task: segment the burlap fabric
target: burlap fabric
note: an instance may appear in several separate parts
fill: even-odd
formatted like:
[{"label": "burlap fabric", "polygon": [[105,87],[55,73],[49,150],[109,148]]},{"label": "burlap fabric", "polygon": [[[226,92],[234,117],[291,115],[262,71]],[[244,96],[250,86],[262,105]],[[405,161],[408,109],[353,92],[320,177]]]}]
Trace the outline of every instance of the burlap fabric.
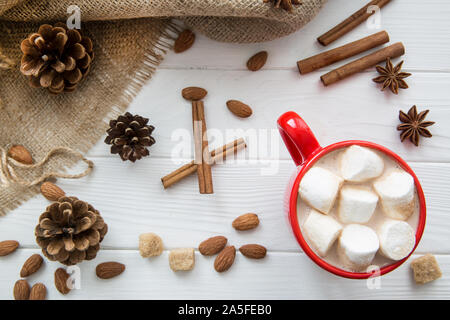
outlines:
[{"label": "burlap fabric", "polygon": [[[125,110],[145,82],[149,80],[180,29],[170,18],[177,18],[196,31],[202,33],[215,40],[231,42],[252,42],[267,41],[296,31],[313,18],[326,0],[306,0],[291,13],[276,9],[260,0],[87,0],[83,1],[67,0],[0,0],[0,152],[4,152],[12,144],[22,144],[31,151],[36,161],[42,159],[55,147],[70,147],[85,154],[105,132],[109,120]],[[54,96],[43,90],[30,88],[25,77],[19,73],[20,56],[20,41],[36,30],[40,24],[67,20],[67,8],[71,5],[77,5],[81,11],[82,29],[94,42],[95,59],[90,74],[74,93]],[[0,175],[0,216],[37,194],[38,186],[29,187],[12,182]],[[61,171],[73,165],[77,159],[70,154],[54,154],[41,168],[16,168],[15,173],[28,182],[35,180],[51,171]],[[14,161],[6,161],[6,166],[14,166]]]}]

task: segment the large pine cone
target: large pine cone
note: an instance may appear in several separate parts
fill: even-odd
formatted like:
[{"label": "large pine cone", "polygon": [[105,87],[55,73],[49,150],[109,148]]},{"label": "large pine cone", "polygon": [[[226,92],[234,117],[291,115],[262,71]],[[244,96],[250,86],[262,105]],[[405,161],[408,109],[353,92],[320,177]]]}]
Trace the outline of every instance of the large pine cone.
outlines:
[{"label": "large pine cone", "polygon": [[80,200],[75,197],[61,197],[58,201],[47,207],[46,211],[39,217],[39,223],[35,229],[36,240],[38,244],[42,249],[43,254],[51,261],[58,261],[65,265],[74,265],[84,260],[91,260],[95,258],[97,253],[100,248],[99,244],[103,239],[108,229],[106,224],[98,211],[89,204]]},{"label": "large pine cone", "polygon": [[133,115],[128,112],[123,115],[119,116],[117,120],[110,120],[110,127],[107,131],[108,135],[105,140],[105,144],[111,144],[111,154],[119,154],[123,161],[129,160],[133,162],[149,155],[148,147],[152,146],[155,142],[155,140],[151,135],[155,128],[151,125],[147,125],[149,120],[138,115]]},{"label": "large pine cone", "polygon": [[40,26],[38,32],[32,34],[26,39],[21,42],[21,49],[24,55],[22,56],[20,71],[29,78],[31,86],[38,88],[42,87],[47,88],[52,94],[58,94],[64,91],[71,92],[75,90],[80,81],[84,79],[90,70],[92,61],[94,59],[93,46],[91,38],[81,35],[80,31],[73,29],[69,30],[65,24],[61,23],[57,23],[54,27],[47,24]]}]

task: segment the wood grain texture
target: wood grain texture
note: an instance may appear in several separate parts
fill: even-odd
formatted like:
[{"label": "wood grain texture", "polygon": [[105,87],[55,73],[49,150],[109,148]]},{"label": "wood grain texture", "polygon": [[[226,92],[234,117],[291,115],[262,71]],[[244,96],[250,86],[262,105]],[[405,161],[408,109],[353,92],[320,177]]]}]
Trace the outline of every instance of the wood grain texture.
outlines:
[{"label": "wood grain texture", "polygon": [[[448,37],[450,26],[448,19],[450,12],[450,2],[443,0],[398,0],[392,1],[381,10],[380,28],[370,28],[365,22],[349,33],[325,48],[316,41],[317,37],[334,26],[369,2],[369,0],[333,0],[327,2],[317,16],[300,31],[283,38],[266,43],[231,45],[227,43],[212,42],[198,33],[195,45],[189,50],[182,54],[168,56],[162,64],[161,68],[176,69],[208,69],[245,70],[248,57],[262,50],[268,51],[268,60],[263,70],[278,69],[288,69],[294,71],[296,61],[359,39],[381,30],[387,30],[391,39],[391,43],[402,41],[406,48],[407,62],[404,66],[414,71],[423,70],[441,72],[450,72],[450,44]],[[330,70],[335,69],[332,65],[323,70]],[[344,64],[358,57],[339,63]]]},{"label": "wood grain texture", "polygon": [[[404,69],[414,75],[407,79],[411,89],[401,91],[398,96],[382,92],[371,80],[377,72],[368,70],[327,88],[322,87],[319,78],[322,73],[335,67],[331,66],[304,76],[298,74],[295,62],[324,50],[316,41],[316,37],[365,4],[366,0],[330,0],[317,17],[300,32],[269,43],[236,45],[213,42],[200,35],[194,46],[183,54],[170,53],[152,80],[131,104],[130,111],[150,118],[157,142],[151,149],[151,157],[133,164],[124,162],[109,153],[109,147],[101,141],[87,154],[96,164],[93,174],[80,180],[61,180],[56,183],[65,191],[93,204],[103,215],[110,228],[97,259],[81,264],[82,277],[81,290],[74,290],[64,298],[53,286],[53,273],[60,265],[46,261],[39,271],[30,277],[30,283],[42,282],[49,288],[48,299],[197,299],[225,298],[241,299],[450,299],[450,244],[448,240],[450,201],[450,101],[448,92],[450,85],[450,21],[450,2],[443,0],[395,0],[382,10],[381,28],[389,32],[392,43],[402,41],[406,48]],[[443,272],[443,278],[423,286],[414,285],[408,260],[401,268],[382,278],[380,290],[368,290],[365,282],[338,278],[318,268],[302,253],[291,232],[283,211],[284,194],[287,182],[295,168],[277,133],[276,119],[287,110],[296,111],[308,122],[322,145],[350,139],[369,140],[386,146],[404,157],[417,173],[426,194],[428,211],[425,233],[416,253],[435,253]],[[163,189],[160,178],[193,158],[191,114],[179,93],[181,89],[193,85],[204,87],[209,93],[205,100],[211,150],[242,136],[247,138],[248,148],[238,153],[238,158],[252,161],[231,161],[213,167],[215,195],[198,195],[196,176],[192,175],[167,190]],[[13,287],[23,263],[31,254],[39,252],[32,232],[39,216],[49,202],[39,195],[0,220],[0,240],[13,239],[20,241],[20,248],[9,256],[0,258],[0,299],[11,299]],[[196,253],[196,268],[190,273],[174,274],[168,266],[168,249],[188,246],[197,247],[200,242],[214,235],[225,235],[235,247],[249,243],[259,243],[268,248],[268,257],[260,261],[248,260],[238,252],[235,265],[226,273],[218,275],[213,269],[214,257],[206,258]],[[434,138],[422,140],[419,149],[408,143],[401,144],[396,129],[399,109],[408,110],[414,103],[421,109],[430,109],[429,120],[438,122],[430,128]],[[137,251],[139,233],[155,232],[163,238],[166,250],[160,258],[142,259]],[[95,275],[95,265],[110,260],[127,264],[126,272],[114,279],[100,281]],[[236,232],[231,226],[232,219],[245,212],[256,212],[261,220],[260,227],[248,232]],[[237,119],[227,110],[226,101],[232,99],[244,100],[255,111],[250,119]],[[248,57],[261,50],[268,50],[269,56],[265,69],[254,73],[247,71],[245,64]],[[376,32],[363,24],[331,45],[328,50]]]},{"label": "wood grain texture", "polygon": [[[101,245],[109,249],[138,249],[138,234],[148,232],[155,232],[163,238],[166,248],[185,247],[197,247],[200,242],[212,236],[223,235],[238,246],[248,243],[260,243],[272,251],[295,252],[301,250],[292,234],[283,209],[285,191],[289,177],[296,170],[292,161],[252,161],[246,164],[228,162],[213,167],[216,193],[207,197],[198,193],[197,177],[192,175],[165,191],[160,181],[160,176],[178,166],[165,159],[155,159],[151,158],[132,164],[125,163],[115,158],[95,158],[96,168],[91,176],[78,181],[61,180],[57,183],[69,195],[74,195],[90,203],[99,210],[109,226],[109,231]],[[450,222],[448,211],[450,204],[448,193],[450,186],[450,164],[410,163],[420,179],[427,198],[428,214],[426,230],[417,252],[450,253],[450,242],[441,240],[447,238]],[[20,241],[22,247],[36,247],[33,231],[39,216],[50,202],[41,195],[25,204],[19,209],[2,218],[0,225],[0,233],[4,239],[15,239]],[[236,232],[230,224],[237,216],[248,212],[255,212],[262,222],[256,229],[245,232]]]},{"label": "wood grain texture", "polygon": [[[260,260],[248,259],[238,252],[234,264],[227,272],[219,274],[213,269],[214,257],[205,257],[196,252],[195,268],[191,271],[174,273],[169,267],[168,250],[158,257],[143,259],[136,250],[101,250],[96,260],[80,263],[81,289],[75,289],[65,296],[56,291],[53,282],[54,271],[60,266],[56,263],[47,262],[40,271],[30,277],[29,283],[42,282],[48,287],[48,299],[184,299],[211,299],[213,294],[216,299],[393,299],[450,299],[450,279],[446,275],[450,270],[450,257],[438,255],[437,259],[444,274],[443,278],[429,284],[420,286],[414,283],[409,263],[406,263],[393,272],[381,278],[380,289],[368,289],[366,280],[350,280],[337,277],[319,268],[302,253],[274,253],[269,251],[265,259]],[[0,299],[11,299],[18,266],[26,257],[37,251],[30,249],[20,249],[13,255],[2,261],[2,273],[10,277],[0,276]],[[116,261],[126,264],[126,269],[124,273],[115,278],[107,280],[98,279],[95,274],[96,264],[107,261]]]},{"label": "wood grain texture", "polygon": [[[217,148],[239,137],[248,138],[247,156],[256,159],[291,159],[279,136],[276,124],[277,118],[283,113],[290,110],[295,111],[302,116],[312,129],[320,143],[324,146],[338,141],[355,139],[366,140],[381,144],[395,151],[408,161],[450,162],[450,126],[445,124],[445,119],[450,119],[450,103],[447,92],[450,85],[450,73],[415,73],[407,79],[410,89],[402,90],[397,97],[389,92],[381,92],[379,86],[370,79],[378,75],[376,71],[359,74],[326,88],[320,82],[320,72],[313,72],[301,78],[295,68],[291,71],[279,70],[259,71],[255,73],[246,71],[184,70],[160,70],[149,85],[138,96],[130,107],[130,112],[141,114],[150,118],[150,122],[156,127],[154,135],[157,142],[151,149],[152,157],[193,159],[191,111],[178,92],[188,85],[198,85],[207,88],[210,94],[204,99],[208,109],[205,116],[209,131],[210,149]],[[398,114],[400,109],[407,111],[414,103],[421,110],[426,108],[432,110],[426,119],[438,122],[429,129],[435,137],[431,139],[422,139],[420,149],[409,143],[401,143],[396,127],[399,123]],[[247,119],[236,119],[226,107],[226,100],[237,99],[245,102],[253,108],[253,116]],[[108,146],[101,141],[89,152],[88,157],[109,155]],[[409,71],[407,63],[406,59],[404,71]]]}]

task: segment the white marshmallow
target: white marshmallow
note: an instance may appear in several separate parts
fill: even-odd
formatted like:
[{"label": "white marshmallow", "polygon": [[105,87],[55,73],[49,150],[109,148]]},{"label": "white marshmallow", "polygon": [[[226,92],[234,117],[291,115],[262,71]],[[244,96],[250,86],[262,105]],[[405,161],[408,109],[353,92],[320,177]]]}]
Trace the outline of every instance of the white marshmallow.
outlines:
[{"label": "white marshmallow", "polygon": [[344,186],[340,192],[339,204],[339,208],[338,212],[340,221],[344,223],[359,223],[363,224],[368,222],[371,218],[374,212],[378,202],[378,196],[373,192],[360,188],[349,186]]},{"label": "white marshmallow", "polygon": [[339,190],[344,180],[330,171],[319,167],[312,167],[304,176],[300,184],[299,191],[300,195],[304,201],[306,201],[309,205],[323,213],[328,214],[333,206]]},{"label": "white marshmallow", "polygon": [[360,271],[369,266],[379,248],[379,240],[377,234],[370,228],[364,225],[350,224],[343,229],[339,238],[338,253],[343,264],[348,268],[356,271]]},{"label": "white marshmallow", "polygon": [[340,161],[340,169],[342,177],[347,181],[356,182],[362,182],[380,176],[384,169],[384,163],[381,157],[371,150],[367,148],[354,145],[352,145],[343,152]]},{"label": "white marshmallow", "polygon": [[399,220],[406,220],[412,215],[415,209],[414,189],[415,190],[414,180],[410,174],[402,170],[395,170],[375,181],[374,186],[375,190],[380,198],[383,210],[388,217]]},{"label": "white marshmallow", "polygon": [[312,208],[309,215],[303,225],[303,231],[310,241],[308,243],[318,252],[320,256],[324,257],[338,237],[342,229],[342,227],[336,220],[329,216],[323,214],[313,209]]},{"label": "white marshmallow", "polygon": [[413,228],[407,223],[403,221],[393,220],[388,220],[381,225],[379,232],[380,250],[383,255],[393,260],[400,260],[406,257],[413,250],[415,243],[415,236]]}]

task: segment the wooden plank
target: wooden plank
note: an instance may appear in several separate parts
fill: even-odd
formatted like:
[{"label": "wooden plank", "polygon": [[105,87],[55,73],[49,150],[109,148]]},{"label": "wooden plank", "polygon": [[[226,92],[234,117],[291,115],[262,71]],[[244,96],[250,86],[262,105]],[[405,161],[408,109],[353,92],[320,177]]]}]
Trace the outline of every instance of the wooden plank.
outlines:
[{"label": "wooden plank", "polygon": [[[247,259],[238,253],[234,264],[228,272],[221,274],[216,273],[213,268],[214,257],[203,257],[196,251],[196,264],[193,271],[181,273],[173,273],[169,267],[167,250],[161,256],[148,259],[141,258],[137,250],[101,250],[95,260],[83,262],[79,265],[80,269],[81,289],[73,290],[66,296],[61,295],[54,287],[53,273],[61,264],[46,261],[41,270],[29,277],[29,283],[43,282],[48,288],[48,299],[184,299],[188,298],[193,299],[419,299],[450,299],[450,279],[444,276],[450,272],[450,256],[436,256],[444,274],[443,278],[422,286],[414,284],[408,261],[398,269],[380,279],[380,289],[368,289],[366,280],[350,280],[335,276],[319,268],[306,255],[299,253],[269,253],[265,259],[260,261]],[[13,287],[22,264],[30,255],[39,251],[32,249],[21,249],[9,256],[0,258],[2,269],[0,276],[0,299],[11,299]],[[98,279],[95,274],[95,265],[107,261],[119,261],[126,265],[126,271],[116,278],[105,280]]]},{"label": "wooden plank", "polygon": [[[240,164],[231,162],[213,167],[216,193],[207,198],[199,194],[195,174],[167,190],[163,189],[160,178],[178,166],[166,160],[150,158],[135,164],[124,164],[117,158],[115,162],[109,158],[98,158],[94,160],[96,166],[91,176],[78,181],[61,180],[57,183],[70,195],[74,195],[92,204],[101,212],[109,226],[109,230],[103,244],[107,248],[136,249],[138,244],[138,234],[146,232],[157,232],[163,239],[168,248],[183,246],[197,247],[202,240],[214,235],[224,235],[233,243],[240,245],[248,243],[261,243],[273,251],[285,251],[296,252],[300,249],[293,236],[283,210],[284,195],[288,180],[294,169],[294,165],[289,161]],[[450,164],[434,164],[412,163],[422,183],[427,197],[428,209],[427,228],[417,252],[450,253],[450,242],[441,240],[447,238],[450,222],[448,218],[450,178]],[[49,203],[41,195],[1,219],[0,224],[0,234],[2,239],[16,239],[27,247],[35,247],[34,230],[38,217]],[[236,232],[230,225],[235,217],[246,212],[256,212],[261,220],[261,224],[257,229],[247,232]],[[274,166],[270,171],[268,165]]]},{"label": "wooden plank", "polygon": [[[398,153],[407,160],[412,161],[450,162],[450,126],[445,125],[445,119],[450,119],[450,104],[447,93],[450,86],[450,74],[418,73],[407,79],[411,89],[401,91],[398,97],[389,92],[381,92],[379,87],[371,81],[375,73],[360,74],[325,89],[320,82],[318,73],[312,73],[301,78],[294,72],[282,70],[265,71],[254,73],[243,71],[218,72],[213,70],[159,70],[157,74],[132,103],[129,111],[149,117],[151,122],[156,128],[154,135],[157,142],[151,149],[152,157],[179,158],[193,159],[193,155],[190,111],[179,93],[183,87],[197,85],[205,88],[210,92],[205,99],[208,109],[206,116],[211,150],[242,136],[247,137],[248,143],[247,156],[256,159],[291,159],[279,136],[276,125],[277,118],[283,113],[290,110],[296,111],[307,121],[322,145],[326,145],[343,140],[358,139],[371,141],[384,145]],[[399,123],[398,116],[399,109],[407,111],[415,103],[420,110],[427,108],[431,110],[428,119],[438,123],[430,128],[434,136],[432,139],[422,139],[419,149],[409,143],[401,143],[396,127]],[[240,119],[231,114],[225,105],[228,99],[239,99],[253,107],[254,114],[249,119]],[[89,152],[88,156],[109,156],[109,147],[101,141]]]},{"label": "wooden plank", "polygon": [[[215,42],[212,46],[210,40],[198,33],[197,39],[192,49],[182,54],[169,54],[163,63],[161,68],[194,69],[221,69],[246,70],[245,64],[248,58],[258,51],[266,50],[270,53],[265,69],[288,69],[296,72],[296,61],[359,39],[378,31],[385,30],[389,32],[391,43],[402,41],[406,46],[405,67],[412,70],[443,71],[450,71],[450,43],[447,38],[450,31],[448,20],[450,13],[450,2],[443,0],[399,0],[393,1],[382,9],[379,29],[372,29],[365,23],[326,48],[317,43],[316,38],[329,29],[369,2],[369,0],[335,0],[327,2],[316,18],[299,31],[286,37],[265,43],[231,45],[227,43]],[[334,66],[330,66],[323,70],[331,70]],[[341,63],[349,62],[352,58]]]},{"label": "wooden plank", "polygon": [[[328,88],[323,88],[318,77],[335,66],[304,76],[298,74],[295,61],[325,50],[315,42],[316,37],[364,4],[368,0],[330,0],[317,17],[301,31],[287,37],[266,43],[233,45],[212,41],[199,34],[193,49],[181,54],[170,53],[153,78],[131,105],[130,111],[148,116],[156,127],[155,136],[158,143],[151,148],[151,157],[135,164],[123,163],[116,157],[109,154],[109,148],[101,140],[89,154],[97,165],[93,175],[77,181],[57,181],[65,191],[91,203],[101,211],[110,228],[97,260],[81,264],[82,288],[63,297],[53,288],[53,272],[60,264],[47,262],[38,273],[30,277],[30,282],[44,282],[50,290],[49,299],[184,299],[188,296],[193,299],[302,299],[449,299],[450,243],[446,241],[450,227],[448,190],[450,186],[450,126],[445,124],[450,117],[448,90],[450,83],[449,1],[440,0],[396,0],[381,11],[381,28],[389,32],[392,42],[402,41],[406,45],[405,70],[414,73],[408,80],[411,89],[402,91],[398,96],[381,92],[371,80],[376,75],[371,69]],[[387,146],[409,161],[422,183],[427,197],[428,210],[427,225],[423,239],[416,253],[435,253],[445,276],[441,279],[425,286],[414,285],[408,263],[382,279],[380,290],[368,290],[366,282],[338,278],[318,268],[302,253],[291,232],[282,208],[286,183],[294,167],[276,131],[276,118],[287,110],[295,110],[308,122],[323,145],[347,139],[369,140]],[[215,111],[207,113],[212,149],[241,136],[257,133],[257,140],[250,140],[245,157],[255,161],[240,163],[228,162],[213,168],[216,194],[206,199],[197,193],[195,175],[164,191],[160,181],[161,177],[180,165],[180,158],[192,160],[191,141],[177,141],[183,132],[190,136],[190,116],[179,93],[182,88],[192,85],[204,86],[209,92],[206,103]],[[213,259],[197,255],[196,268],[190,273],[174,274],[168,267],[167,250],[160,258],[142,259],[137,252],[138,234],[150,231],[160,234],[167,248],[197,246],[199,242],[213,235],[226,235],[231,244],[262,243],[270,250],[265,261],[251,261],[238,254],[235,265],[228,273],[218,275],[213,269]],[[1,258],[0,299],[10,299],[21,265],[33,253],[38,252],[33,231],[39,215],[49,203],[40,195],[0,220],[0,239],[18,239],[22,248],[10,256]],[[419,148],[400,143],[396,129],[398,109],[407,110],[412,104],[431,109],[429,119],[438,123],[430,129],[435,137],[423,140]],[[128,270],[116,279],[105,281],[96,278],[94,270],[98,263],[112,260],[124,262]],[[238,233],[231,228],[231,221],[243,212],[257,212],[262,223],[256,230]],[[255,115],[245,120],[236,118],[227,111],[225,101],[238,98],[252,106]],[[269,61],[262,71],[254,73],[247,72],[245,64],[249,56],[260,50],[269,50]],[[329,47],[336,47],[376,32],[363,24]],[[223,139],[226,129],[243,129]],[[188,149],[186,153],[174,152],[182,147]]]}]

